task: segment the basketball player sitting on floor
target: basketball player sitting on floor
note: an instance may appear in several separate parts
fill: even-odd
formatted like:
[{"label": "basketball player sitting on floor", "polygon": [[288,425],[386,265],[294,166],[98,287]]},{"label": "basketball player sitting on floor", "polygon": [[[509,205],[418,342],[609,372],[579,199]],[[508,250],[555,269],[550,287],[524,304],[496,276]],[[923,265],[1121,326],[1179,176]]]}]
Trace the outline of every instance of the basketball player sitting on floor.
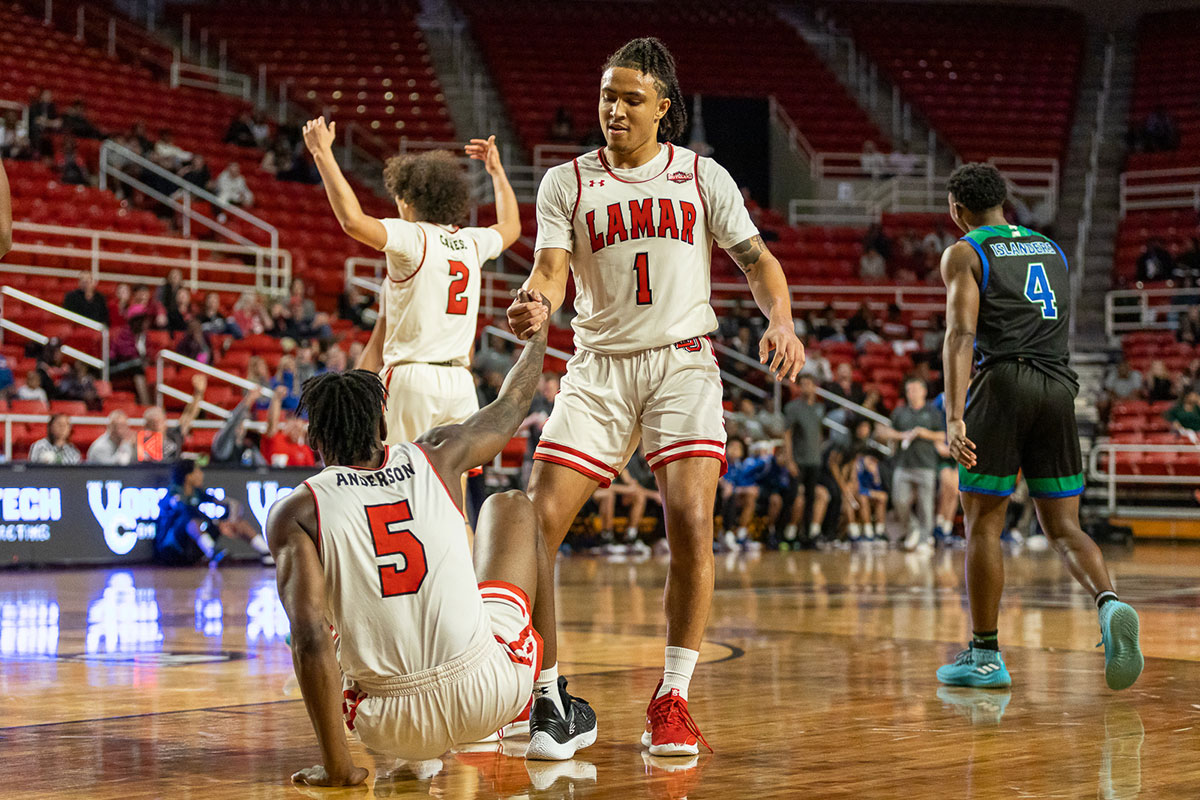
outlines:
[{"label": "basketball player sitting on floor", "polygon": [[[353,764],[342,728],[343,720],[372,749],[409,760],[433,759],[457,744],[479,740],[515,718],[529,700],[540,662],[541,640],[532,625],[531,609],[549,565],[530,500],[520,491],[494,495],[481,508],[473,560],[462,530],[460,474],[491,460],[508,443],[526,415],[541,375],[546,336],[542,332],[526,347],[495,401],[462,423],[428,431],[415,442],[385,446],[384,389],[376,373],[360,370],[320,375],[305,382],[300,407],[309,414],[309,436],[328,467],[273,507],[267,525],[268,539],[277,561],[279,593],[291,624],[294,669],[322,752],[322,764],[296,773],[292,780],[321,787],[363,783],[368,771]],[[584,701],[574,700],[573,713],[594,731],[594,715]]]}]

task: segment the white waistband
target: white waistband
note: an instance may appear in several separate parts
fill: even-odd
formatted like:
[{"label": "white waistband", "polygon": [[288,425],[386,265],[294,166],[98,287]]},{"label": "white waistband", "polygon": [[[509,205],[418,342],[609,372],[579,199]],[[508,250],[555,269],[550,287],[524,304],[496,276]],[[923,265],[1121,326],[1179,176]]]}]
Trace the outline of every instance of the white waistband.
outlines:
[{"label": "white waistband", "polygon": [[494,644],[494,638],[485,631],[463,654],[452,660],[438,666],[408,675],[376,680],[354,680],[355,684],[369,696],[388,697],[409,696],[422,693],[434,685],[453,682],[471,673],[486,658]]}]

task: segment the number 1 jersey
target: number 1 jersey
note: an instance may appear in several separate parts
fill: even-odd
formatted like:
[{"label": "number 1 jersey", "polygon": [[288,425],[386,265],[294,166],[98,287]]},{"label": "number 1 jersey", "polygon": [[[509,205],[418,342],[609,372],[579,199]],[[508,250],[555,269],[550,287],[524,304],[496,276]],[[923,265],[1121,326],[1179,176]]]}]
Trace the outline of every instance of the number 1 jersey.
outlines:
[{"label": "number 1 jersey", "polygon": [[571,268],[577,287],[573,325],[576,347],[603,354],[620,354],[645,350],[708,334],[718,326],[709,300],[712,243],[727,249],[757,234],[738,187],[727,171],[713,160],[667,142],[649,163],[629,170],[611,167],[602,148],[550,169],[540,185],[537,206],[537,249],[556,248],[571,251]]},{"label": "number 1 jersey", "polygon": [[407,443],[387,447],[384,464],[376,470],[329,466],[305,482],[317,503],[319,546],[324,572],[327,601],[336,635],[337,658],[344,674],[352,681],[374,683],[431,669],[456,659],[483,637],[490,639],[489,620],[478,587],[464,528],[464,518],[419,445]]},{"label": "number 1 jersey", "polygon": [[387,318],[387,333],[383,348],[384,367],[414,362],[469,366],[469,357],[476,333],[482,265],[502,253],[503,241],[498,232],[490,228],[463,228],[422,222],[414,223],[399,219],[386,219],[381,221],[388,233],[383,249],[388,265],[382,293],[382,308]]}]

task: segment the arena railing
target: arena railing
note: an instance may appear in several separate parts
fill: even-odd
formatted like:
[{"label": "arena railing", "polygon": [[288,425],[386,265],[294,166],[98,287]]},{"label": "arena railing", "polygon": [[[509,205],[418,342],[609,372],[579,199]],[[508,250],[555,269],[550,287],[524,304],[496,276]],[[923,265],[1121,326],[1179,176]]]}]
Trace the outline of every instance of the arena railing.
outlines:
[{"label": "arena railing", "polygon": [[1132,171],[1123,173],[1120,178],[1120,197],[1119,210],[1122,218],[1131,210],[1189,209],[1200,211],[1200,167],[1180,167],[1180,168]]},{"label": "arena railing", "polygon": [[[169,350],[160,350],[157,354],[157,370],[156,393],[157,405],[161,408],[164,403],[164,398],[168,396],[186,402],[191,402],[192,394],[168,385],[164,379],[164,368],[167,362],[202,373],[210,377],[221,380],[248,391],[260,389],[261,385],[247,379]],[[202,400],[199,405],[200,409],[224,419],[231,415],[231,411]]]},{"label": "arena railing", "polygon": [[1161,453],[1200,456],[1200,444],[1156,445],[1140,443],[1129,443],[1121,444],[1110,441],[1101,441],[1093,446],[1088,457],[1088,479],[1103,484],[1108,512],[1114,515],[1170,519],[1196,519],[1196,510],[1189,497],[1185,506],[1174,508],[1167,506],[1134,506],[1124,509],[1118,506],[1118,491],[1120,487],[1200,487],[1200,475],[1148,475],[1118,472],[1118,454],[1133,454]]},{"label": "arena railing", "polygon": [[63,354],[86,364],[100,371],[102,380],[108,381],[109,375],[109,330],[107,326],[25,292],[5,286],[0,288],[0,344],[3,344],[3,333],[7,330],[43,345],[49,341],[49,337],[13,321],[5,312],[5,298],[26,303],[79,326],[99,332],[101,336],[101,355],[97,357],[83,352],[72,346],[64,345],[60,348]]},{"label": "arena railing", "polygon": [[1200,301],[1200,289],[1177,288],[1143,289],[1113,290],[1105,294],[1105,329],[1109,340],[1115,344],[1122,334],[1149,329],[1173,330],[1178,327],[1180,317]]},{"label": "arena railing", "polygon": [[[864,302],[874,310],[881,311],[894,304],[906,311],[917,313],[939,313],[945,310],[945,288],[940,286],[880,284],[872,285],[800,285],[796,279],[790,279],[795,289],[792,305],[794,311],[820,310],[831,304],[835,310],[855,310]],[[758,313],[748,286],[744,283],[716,283],[711,286],[713,292],[724,296],[712,298],[711,305],[720,312],[724,310],[735,311],[749,307]],[[729,297],[730,293],[740,297]]]},{"label": "arena railing", "polygon": [[[235,97],[248,102],[252,99],[252,81],[249,75],[231,71],[222,67],[215,69],[183,61],[179,50],[175,49],[170,68],[169,81],[172,88],[183,86],[209,90]],[[222,53],[222,63],[224,63],[224,53]]]},{"label": "arena railing", "polygon": [[[0,412],[0,422],[4,435],[3,453],[5,462],[13,462],[13,424],[46,425],[50,416],[49,412],[42,414],[33,414]],[[107,416],[91,415],[72,415],[67,417],[72,425],[104,426],[108,424]],[[221,420],[197,420],[192,425],[192,429],[220,429],[225,423]],[[251,421],[246,423],[248,428],[256,430],[265,430],[265,423]],[[131,425],[139,426],[144,424],[144,418],[136,417],[128,420]],[[167,420],[168,427],[178,427],[178,419]],[[86,458],[86,448],[80,453]]]},{"label": "arena railing", "polygon": [[[16,221],[13,225],[14,239],[12,251],[0,263],[0,271],[52,277],[76,277],[82,272],[89,272],[96,280],[160,285],[170,269],[181,269],[191,290],[237,292],[251,290],[270,293],[282,293],[290,283],[291,257],[289,251],[279,251],[278,267],[273,266],[263,248],[208,241]],[[62,257],[82,261],[87,264],[57,267],[39,265],[21,255]],[[136,244],[157,249],[160,255],[125,251]],[[252,282],[239,283],[232,280],[216,280],[216,273],[229,276],[247,276]],[[161,268],[155,275],[145,275],[134,271],[135,266]],[[65,244],[40,244],[30,241],[31,239],[66,240]],[[220,260],[216,258],[249,259],[253,264]],[[164,256],[163,251],[178,254]]]}]

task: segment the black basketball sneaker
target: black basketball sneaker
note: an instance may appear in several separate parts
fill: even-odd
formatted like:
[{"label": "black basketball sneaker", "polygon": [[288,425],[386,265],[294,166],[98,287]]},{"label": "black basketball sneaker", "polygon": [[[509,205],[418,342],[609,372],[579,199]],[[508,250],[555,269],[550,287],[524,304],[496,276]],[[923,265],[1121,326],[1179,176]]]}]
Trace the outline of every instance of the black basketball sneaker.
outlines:
[{"label": "black basketball sneaker", "polygon": [[561,714],[552,698],[545,696],[536,698],[532,705],[529,722],[530,740],[526,753],[526,759],[543,760],[564,760],[572,758],[577,751],[594,744],[597,734],[596,715],[586,700],[569,695],[566,690],[566,677],[559,676],[557,687],[566,715]]}]

